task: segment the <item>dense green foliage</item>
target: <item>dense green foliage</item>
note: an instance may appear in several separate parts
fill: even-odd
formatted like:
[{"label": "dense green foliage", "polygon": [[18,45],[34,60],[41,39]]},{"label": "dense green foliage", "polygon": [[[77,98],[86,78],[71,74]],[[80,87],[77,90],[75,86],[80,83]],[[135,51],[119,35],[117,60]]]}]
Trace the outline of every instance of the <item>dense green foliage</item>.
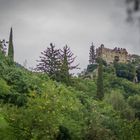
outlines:
[{"label": "dense green foliage", "polygon": [[102,61],[100,58],[98,68],[98,72],[97,85],[97,98],[100,100],[102,100],[104,96],[104,92],[103,81],[103,66]]},{"label": "dense green foliage", "polygon": [[63,82],[57,82],[51,79],[47,74],[32,72],[27,70],[23,67],[16,63],[12,63],[5,56],[1,54],[0,57],[0,117],[0,139],[3,140],[140,140],[140,120],[139,122],[140,115],[140,85],[132,82],[126,79],[118,77],[115,74],[114,68],[110,66],[104,68],[104,72],[102,69],[102,77],[104,81],[104,91],[105,97],[101,100],[97,100],[97,92],[98,88],[96,79],[84,79],[75,77],[71,77],[71,86],[69,86]]},{"label": "dense green foliage", "polygon": [[116,63],[115,66],[116,71],[116,75],[119,77],[122,77],[127,79],[131,81],[133,81],[136,75],[136,70],[135,65],[134,65],[131,63],[126,64],[120,63]]}]

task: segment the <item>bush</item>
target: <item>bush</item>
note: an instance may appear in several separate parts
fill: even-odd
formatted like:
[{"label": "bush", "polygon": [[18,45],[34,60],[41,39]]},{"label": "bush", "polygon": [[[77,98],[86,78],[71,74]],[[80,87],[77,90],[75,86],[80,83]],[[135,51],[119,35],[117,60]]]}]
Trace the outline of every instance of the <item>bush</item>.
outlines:
[{"label": "bush", "polygon": [[10,88],[7,84],[6,81],[5,81],[2,79],[0,79],[0,99],[5,99],[6,98],[9,93],[10,95]]},{"label": "bush", "polygon": [[106,102],[113,106],[113,108],[117,111],[119,111],[122,117],[127,119],[129,120],[133,120],[135,118],[133,109],[127,104],[123,96],[120,92],[119,90],[117,91],[112,91],[110,94],[106,95],[105,99],[105,103]]},{"label": "bush", "polygon": [[116,75],[119,77],[125,78],[131,81],[133,81],[136,74],[135,66],[134,65],[130,63],[126,64],[120,63],[116,63],[115,66],[116,71]]},{"label": "bush", "polygon": [[139,119],[140,121],[140,96],[138,95],[133,95],[135,96],[130,96],[128,99],[128,103],[135,111],[135,117]]}]

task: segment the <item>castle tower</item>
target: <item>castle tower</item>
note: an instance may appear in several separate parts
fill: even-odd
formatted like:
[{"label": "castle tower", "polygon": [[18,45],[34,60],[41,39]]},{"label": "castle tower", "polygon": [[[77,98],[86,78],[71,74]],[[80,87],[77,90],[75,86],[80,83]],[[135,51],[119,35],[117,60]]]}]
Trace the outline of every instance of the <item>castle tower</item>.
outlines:
[{"label": "castle tower", "polygon": [[108,65],[109,64],[110,64],[114,62],[115,61],[122,63],[127,63],[128,57],[128,53],[126,49],[120,48],[115,47],[114,49],[105,48],[103,44],[98,48],[97,47],[96,53],[97,57],[99,57],[106,61]]}]

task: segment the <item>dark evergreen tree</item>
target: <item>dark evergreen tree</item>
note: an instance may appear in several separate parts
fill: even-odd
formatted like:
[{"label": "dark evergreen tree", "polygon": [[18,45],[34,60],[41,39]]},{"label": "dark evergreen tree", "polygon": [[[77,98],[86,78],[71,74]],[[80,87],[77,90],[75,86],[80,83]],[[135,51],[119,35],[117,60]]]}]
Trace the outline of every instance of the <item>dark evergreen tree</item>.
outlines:
[{"label": "dark evergreen tree", "polygon": [[102,100],[104,96],[104,92],[103,79],[103,67],[102,60],[100,57],[99,61],[98,65],[99,63],[98,68],[98,72],[97,85],[97,99]]},{"label": "dark evergreen tree", "polygon": [[14,61],[14,53],[13,40],[13,32],[11,27],[9,39],[8,53],[8,57],[9,57],[11,61]]},{"label": "dark evergreen tree", "polygon": [[75,58],[74,55],[71,51],[69,47],[66,45],[65,48],[64,46],[62,51],[61,49],[61,70],[60,68],[61,81],[65,82],[67,84],[71,83],[70,82],[71,75],[69,71],[75,69],[79,68],[78,67],[78,65],[72,65],[75,60],[76,56]]},{"label": "dark evergreen tree", "polygon": [[45,51],[41,52],[42,56],[40,56],[40,60],[38,60],[39,64],[37,66],[37,70],[48,74],[51,78],[57,80],[58,75],[60,70],[60,52],[57,48],[56,50],[55,47],[52,43],[50,43],[50,47],[48,47]]},{"label": "dark evergreen tree", "polygon": [[96,61],[95,46],[94,47],[93,42],[90,48],[89,57],[89,64],[94,64]]}]

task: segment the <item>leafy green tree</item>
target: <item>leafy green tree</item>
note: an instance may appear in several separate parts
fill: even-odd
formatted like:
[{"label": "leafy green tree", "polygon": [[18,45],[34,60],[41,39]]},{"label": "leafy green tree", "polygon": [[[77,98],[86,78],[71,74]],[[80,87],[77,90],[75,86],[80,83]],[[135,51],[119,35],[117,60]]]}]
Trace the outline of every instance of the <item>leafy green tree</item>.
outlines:
[{"label": "leafy green tree", "polygon": [[103,78],[103,68],[102,59],[100,59],[99,62],[98,68],[98,72],[97,85],[97,98],[100,100],[102,100],[104,96],[104,91]]},{"label": "leafy green tree", "polygon": [[5,80],[7,81],[8,85],[10,85],[12,87],[13,91],[15,91],[19,93],[28,93],[29,91],[29,81],[28,83],[29,79],[28,78],[29,74],[19,68],[16,68],[12,67],[10,68],[6,71]]},{"label": "leafy green tree", "polygon": [[112,106],[115,110],[119,112],[122,117],[128,120],[133,120],[135,118],[135,114],[133,109],[129,106],[125,100],[123,95],[120,90],[116,90],[114,91],[110,91],[112,92],[106,95],[104,101],[111,105],[112,105]]},{"label": "leafy green tree", "polygon": [[140,121],[140,96],[138,95],[133,95],[135,96],[131,96],[128,98],[128,102],[131,107],[134,108],[135,112],[135,117],[139,119]]},{"label": "leafy green tree", "polygon": [[125,78],[131,81],[133,81],[136,75],[136,70],[134,65],[130,63],[126,64],[120,63],[116,63],[115,66],[116,71],[116,75],[119,77]]},{"label": "leafy green tree", "polygon": [[122,139],[119,137],[122,137],[122,132],[119,130],[121,130],[123,125],[122,122],[122,121],[114,109],[109,105],[104,103],[105,102],[100,102],[93,100],[91,104],[90,102],[91,109],[92,108],[88,116],[89,121],[87,125],[89,126],[87,128],[86,131],[85,139],[84,140],[115,140]]},{"label": "leafy green tree", "polygon": [[7,95],[10,93],[10,86],[8,86],[5,80],[1,79],[0,80],[0,99],[4,99],[6,96]]},{"label": "leafy green tree", "polygon": [[49,75],[51,79],[57,80],[60,69],[60,52],[57,48],[56,50],[55,47],[52,43],[50,43],[50,47],[48,47],[45,51],[41,52],[42,56],[40,56],[40,60],[38,60],[39,64],[37,66],[37,70],[48,74]]},{"label": "leafy green tree", "polygon": [[14,53],[13,40],[13,31],[11,27],[9,39],[8,53],[8,57],[9,57],[11,61],[14,61]]},{"label": "leafy green tree", "polygon": [[120,111],[125,109],[127,105],[122,94],[121,94],[119,90],[117,91],[116,89],[115,91],[111,91],[111,93],[107,94],[105,97],[105,101],[110,104],[112,105],[115,110]]},{"label": "leafy green tree", "polygon": [[116,74],[114,66],[110,65],[111,66],[104,67],[104,72],[106,72],[106,73],[115,75]]},{"label": "leafy green tree", "polygon": [[[28,99],[28,103],[24,106],[18,108],[15,106],[9,105],[5,105],[5,107],[2,111],[5,119],[11,128],[11,130],[10,130],[16,138],[15,139],[23,140],[27,139],[46,140],[53,140],[57,138],[67,138],[67,140],[71,138],[73,140],[78,139],[80,140],[82,136],[82,130],[85,125],[84,118],[80,116],[83,116],[83,107],[78,98],[76,98],[76,94],[73,94],[73,91],[72,91],[61,84],[59,84],[56,82],[50,80],[46,82],[42,81],[40,82],[44,89],[42,94],[40,95],[35,94],[31,91],[32,95]],[[62,136],[63,134],[64,132],[64,137]],[[9,134],[8,132],[7,135]]]}]

